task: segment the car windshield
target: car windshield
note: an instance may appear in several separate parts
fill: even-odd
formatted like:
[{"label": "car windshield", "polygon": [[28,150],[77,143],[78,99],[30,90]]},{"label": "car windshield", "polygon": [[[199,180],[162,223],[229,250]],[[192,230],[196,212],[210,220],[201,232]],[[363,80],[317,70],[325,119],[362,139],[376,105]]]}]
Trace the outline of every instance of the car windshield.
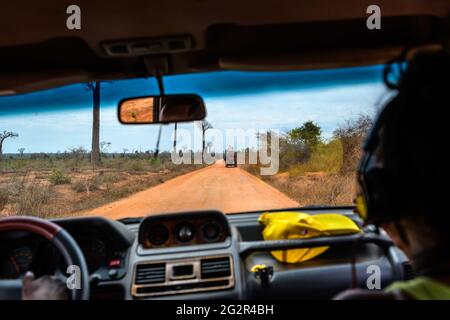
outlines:
[{"label": "car windshield", "polygon": [[[168,76],[163,79],[166,93],[194,93],[204,98],[208,116],[202,121],[160,125],[122,125],[117,118],[117,106],[120,99],[160,94],[154,78],[83,83],[37,92],[0,98],[0,216],[31,215],[47,218],[86,215],[99,215],[115,219],[145,216],[149,214],[206,209],[217,209],[227,213],[233,213],[310,206],[352,206],[355,193],[355,170],[360,154],[361,142],[387,92],[382,82],[382,66],[371,66],[330,70],[278,72],[247,72],[229,71]],[[99,109],[99,117],[94,116]]]}]

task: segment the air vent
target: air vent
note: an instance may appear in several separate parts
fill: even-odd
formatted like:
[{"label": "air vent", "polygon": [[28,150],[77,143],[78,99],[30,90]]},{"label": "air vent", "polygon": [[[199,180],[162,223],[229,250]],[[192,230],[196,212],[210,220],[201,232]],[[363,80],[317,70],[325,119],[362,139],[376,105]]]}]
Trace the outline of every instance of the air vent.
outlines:
[{"label": "air vent", "polygon": [[415,278],[415,273],[412,266],[409,262],[403,262],[403,272],[404,280],[410,280],[414,278]]},{"label": "air vent", "polygon": [[232,260],[232,256],[211,256],[209,257],[199,258],[178,259],[139,264],[136,268],[135,279],[132,288],[132,295],[135,297],[159,296],[210,291],[225,290],[233,288],[235,284]]},{"label": "air vent", "polygon": [[220,278],[230,276],[231,274],[230,261],[230,257],[223,257],[219,258],[201,259],[201,278],[204,279]]},{"label": "air vent", "polygon": [[135,280],[135,284],[142,285],[155,284],[160,283],[164,283],[166,278],[166,267],[164,263],[159,263],[157,264],[142,264],[137,266],[136,269]]}]

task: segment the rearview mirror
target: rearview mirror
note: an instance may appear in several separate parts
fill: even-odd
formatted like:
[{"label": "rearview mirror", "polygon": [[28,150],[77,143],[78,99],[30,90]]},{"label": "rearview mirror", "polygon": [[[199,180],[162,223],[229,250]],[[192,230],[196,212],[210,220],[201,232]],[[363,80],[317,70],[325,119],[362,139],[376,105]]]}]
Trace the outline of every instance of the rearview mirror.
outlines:
[{"label": "rearview mirror", "polygon": [[201,97],[197,95],[188,94],[175,94],[177,95],[153,96],[130,98],[125,99],[119,102],[118,113],[119,121],[123,124],[147,124],[160,123],[183,122],[202,120],[206,117],[206,111],[204,103]]}]

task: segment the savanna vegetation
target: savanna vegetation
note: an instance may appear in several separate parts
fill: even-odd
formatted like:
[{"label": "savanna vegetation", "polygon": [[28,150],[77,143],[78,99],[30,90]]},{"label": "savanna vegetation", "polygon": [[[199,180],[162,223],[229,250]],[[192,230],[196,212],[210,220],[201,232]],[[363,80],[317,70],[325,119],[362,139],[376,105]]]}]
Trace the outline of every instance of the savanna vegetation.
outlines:
[{"label": "savanna vegetation", "polygon": [[[348,121],[335,130],[332,138],[326,140],[322,136],[322,130],[318,125],[310,121],[279,136],[279,150],[280,156],[279,173],[271,176],[260,175],[260,164],[243,166],[247,171],[259,177],[295,200],[302,206],[315,205],[351,205],[355,196],[356,178],[356,169],[361,153],[361,144],[368,130],[372,124],[372,119],[364,114],[355,119]],[[266,139],[270,145],[272,138],[270,134],[264,134]]]},{"label": "savanna vegetation", "polygon": [[[13,155],[4,155],[0,163],[0,216],[17,215],[33,215],[47,218],[78,214],[84,210],[105,204],[161,183],[176,176],[198,169],[202,165],[176,165],[172,163],[169,152],[160,153],[156,159],[153,151],[128,153],[125,149],[123,153],[101,153],[101,157],[93,168],[90,152],[80,147],[60,153],[44,154],[46,153],[35,154],[17,153]],[[105,143],[100,144],[103,148]]]},{"label": "savanna vegetation", "polygon": [[[32,215],[46,218],[77,214],[84,210],[105,204],[161,183],[174,177],[202,167],[202,165],[176,165],[172,163],[170,153],[166,152],[160,153],[159,147],[162,126],[160,126],[155,150],[143,152],[134,151],[130,153],[126,148],[122,153],[110,153],[111,142],[100,141],[100,116],[101,90],[104,85],[114,85],[114,82],[105,82],[95,81],[82,84],[83,89],[92,95],[92,132],[91,151],[86,150],[82,147],[72,148],[62,152],[50,153],[27,153],[25,148],[21,147],[17,149],[17,153],[3,155],[3,145],[10,140],[20,137],[18,133],[6,130],[0,133],[0,216],[19,215]],[[173,147],[176,148],[176,133]]]}]

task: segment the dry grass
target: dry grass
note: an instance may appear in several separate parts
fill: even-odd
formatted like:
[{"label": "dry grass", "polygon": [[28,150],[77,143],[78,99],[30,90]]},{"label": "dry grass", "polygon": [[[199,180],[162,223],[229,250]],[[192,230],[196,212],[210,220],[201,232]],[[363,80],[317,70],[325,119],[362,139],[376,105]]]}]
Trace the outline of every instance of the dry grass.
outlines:
[{"label": "dry grass", "polygon": [[0,191],[0,212],[4,210],[4,209],[8,203],[9,197],[9,193],[7,189],[5,188],[1,188]]},{"label": "dry grass", "polygon": [[[101,167],[94,170],[88,164],[80,163],[78,167],[72,168],[73,159],[55,160],[42,159],[22,161],[10,159],[2,164],[0,179],[0,216],[19,215],[32,215],[46,218],[73,215],[78,212],[108,203],[161,183],[177,176],[200,168],[200,165],[175,165],[166,160],[117,158],[104,161]],[[13,162],[19,161],[20,165]]]},{"label": "dry grass", "polygon": [[267,182],[287,195],[298,202],[300,206],[315,205],[328,205],[332,206],[347,205],[352,205],[355,193],[356,181],[354,175],[346,175],[323,173],[309,173],[299,176],[291,176],[284,174],[265,177],[262,179]]},{"label": "dry grass", "polygon": [[18,195],[15,199],[14,203],[15,215],[30,215],[37,216],[45,218],[52,216],[52,212],[48,206],[52,196],[49,187],[37,185],[31,185],[23,188],[23,189]]}]

